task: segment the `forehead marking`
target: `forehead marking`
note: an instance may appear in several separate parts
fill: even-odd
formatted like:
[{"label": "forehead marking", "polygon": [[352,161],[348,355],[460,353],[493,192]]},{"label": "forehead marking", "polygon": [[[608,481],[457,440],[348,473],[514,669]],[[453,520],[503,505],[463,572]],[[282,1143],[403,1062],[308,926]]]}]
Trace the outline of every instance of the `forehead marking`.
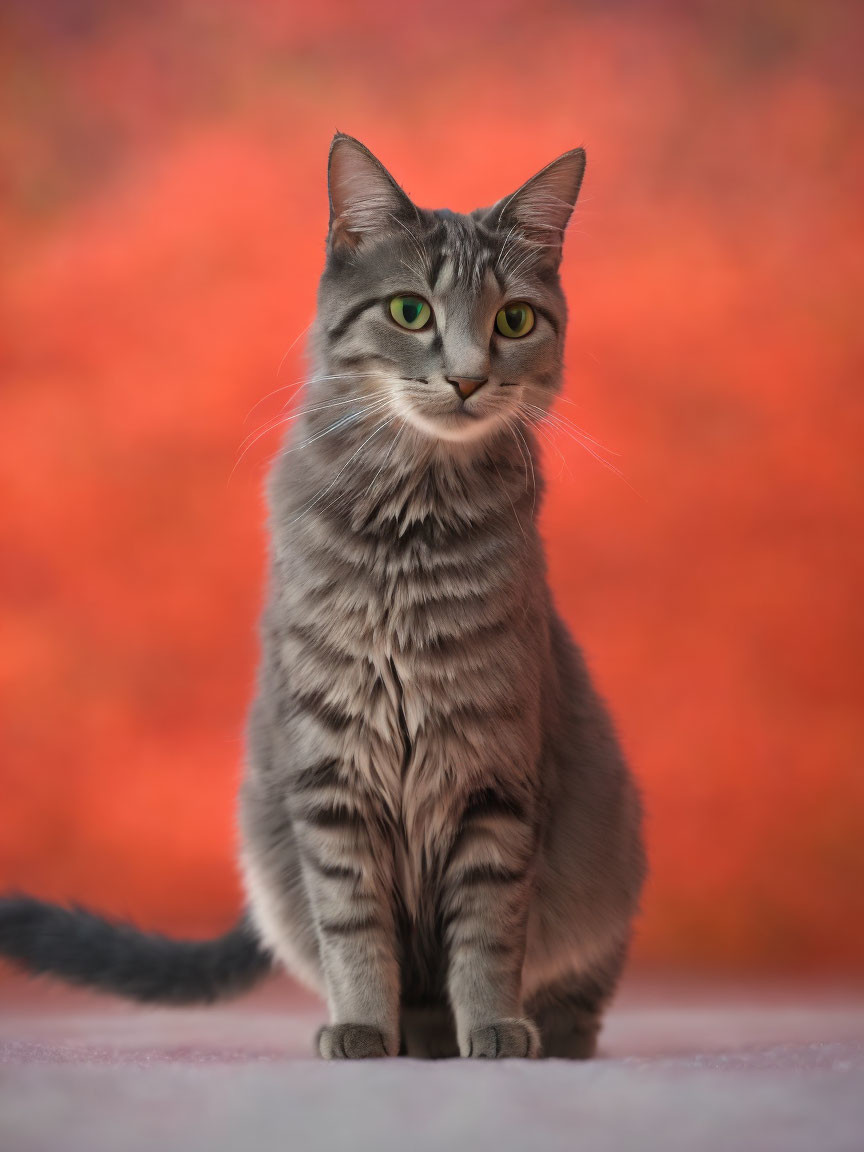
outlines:
[{"label": "forehead marking", "polygon": [[[494,251],[471,218],[443,212],[439,216],[434,238],[436,247],[436,279],[431,282],[433,289],[444,291],[456,285],[480,290],[487,271],[493,264]],[[446,288],[438,285],[444,265],[449,265],[450,277]]]}]

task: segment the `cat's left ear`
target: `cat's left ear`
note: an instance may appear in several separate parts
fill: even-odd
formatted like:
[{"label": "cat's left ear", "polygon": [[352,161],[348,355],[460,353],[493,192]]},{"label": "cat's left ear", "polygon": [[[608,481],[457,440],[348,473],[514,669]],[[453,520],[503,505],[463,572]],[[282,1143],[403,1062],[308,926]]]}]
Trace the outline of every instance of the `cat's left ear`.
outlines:
[{"label": "cat's left ear", "polygon": [[367,237],[390,232],[416,217],[417,211],[413,203],[386,169],[366,147],[353,137],[338,132],[331,143],[328,166],[328,186],[330,205],[330,220],[329,241],[333,248],[345,247],[355,248]]},{"label": "cat's left ear", "polygon": [[514,229],[529,243],[537,246],[539,262],[557,268],[561,258],[564,235],[579,193],[585,169],[586,159],[584,148],[578,148],[564,153],[528,180],[513,194],[498,202],[483,215],[489,224],[506,233]]}]

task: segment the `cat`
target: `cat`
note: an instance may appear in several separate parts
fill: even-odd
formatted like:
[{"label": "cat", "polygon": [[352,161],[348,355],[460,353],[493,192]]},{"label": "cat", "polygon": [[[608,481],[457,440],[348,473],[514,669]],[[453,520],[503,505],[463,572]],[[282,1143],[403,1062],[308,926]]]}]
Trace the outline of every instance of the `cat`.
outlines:
[{"label": "cat", "polygon": [[329,232],[310,346],[313,367],[301,408],[271,471],[268,489],[272,543],[258,683],[249,723],[247,766],[238,804],[247,913],[234,929],[215,941],[175,941],[94,915],[15,895],[0,902],[0,952],[23,968],[150,1002],[200,1002],[238,993],[279,964],[326,998],[330,1018],[316,1039],[322,1057],[589,1057],[624,963],[645,872],[639,795],[583,661],[553,605],[537,521],[543,489],[535,429],[560,390],[567,312],[559,276],[564,236],[583,179],[585,150],[567,151],[494,206],[464,214],[419,209],[364,144],[340,132],[328,154]]}]

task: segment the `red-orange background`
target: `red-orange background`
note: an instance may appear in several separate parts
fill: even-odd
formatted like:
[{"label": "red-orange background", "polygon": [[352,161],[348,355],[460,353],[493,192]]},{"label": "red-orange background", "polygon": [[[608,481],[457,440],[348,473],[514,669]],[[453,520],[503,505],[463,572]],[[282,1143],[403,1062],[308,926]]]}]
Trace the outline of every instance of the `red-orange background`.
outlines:
[{"label": "red-orange background", "polygon": [[6,3],[0,16],[0,278],[0,545],[3,555],[0,666],[0,884],[89,902],[156,927],[203,932],[228,923],[238,905],[232,807],[254,667],[263,555],[261,475],[278,440],[265,436],[231,475],[241,440],[280,408],[277,395],[246,416],[260,397],[303,376],[301,333],[311,316],[326,224],[324,169],[329,136],[338,128],[366,140],[422,204],[467,209],[497,198],[567,146],[587,145],[588,174],[565,254],[564,279],[571,304],[566,413],[612,449],[626,483],[561,433],[547,463],[551,490],[544,518],[555,591],[609,698],[646,797],[652,873],[636,951],[637,964],[712,971],[858,971],[863,960],[864,793],[861,653],[864,231],[861,50],[864,10],[853,3],[435,3],[99,3],[94,0]]}]

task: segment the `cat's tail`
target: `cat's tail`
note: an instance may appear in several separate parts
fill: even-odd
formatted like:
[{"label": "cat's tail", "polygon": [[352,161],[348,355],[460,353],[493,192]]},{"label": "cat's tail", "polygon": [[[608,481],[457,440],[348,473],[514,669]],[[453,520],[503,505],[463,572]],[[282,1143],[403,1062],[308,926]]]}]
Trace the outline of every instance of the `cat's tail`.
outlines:
[{"label": "cat's tail", "polygon": [[0,955],[32,975],[51,975],[73,984],[90,987],[145,1003],[182,1004],[205,1003],[244,992],[266,974],[273,964],[270,955],[262,948],[247,921],[242,919],[232,930],[214,940],[176,940],[94,914],[80,907],[68,908],[24,896],[0,898]]}]

